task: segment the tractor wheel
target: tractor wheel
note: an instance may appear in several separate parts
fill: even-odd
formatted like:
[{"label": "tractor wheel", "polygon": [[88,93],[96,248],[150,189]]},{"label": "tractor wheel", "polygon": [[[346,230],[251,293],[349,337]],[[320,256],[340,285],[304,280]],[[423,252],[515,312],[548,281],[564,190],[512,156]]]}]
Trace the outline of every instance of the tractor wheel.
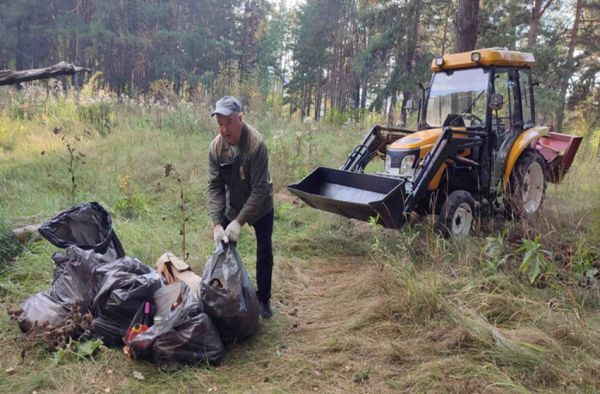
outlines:
[{"label": "tractor wheel", "polygon": [[449,195],[443,204],[440,213],[438,223],[438,228],[442,235],[447,237],[460,238],[468,236],[473,225],[475,213],[475,205],[473,197],[469,192],[461,190],[456,190]]},{"label": "tractor wheel", "polygon": [[509,183],[508,205],[507,208],[509,214],[516,218],[524,218],[532,216],[539,212],[542,206],[544,198],[546,186],[546,164],[542,156],[536,151],[527,148],[522,154],[518,160],[510,176]]}]

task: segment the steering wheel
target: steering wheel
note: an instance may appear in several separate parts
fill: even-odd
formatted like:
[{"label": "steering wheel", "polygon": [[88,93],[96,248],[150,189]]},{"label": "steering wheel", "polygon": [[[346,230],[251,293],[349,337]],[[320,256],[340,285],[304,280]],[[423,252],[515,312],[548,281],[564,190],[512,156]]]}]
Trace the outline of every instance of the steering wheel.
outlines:
[{"label": "steering wheel", "polygon": [[472,113],[465,113],[461,116],[471,122],[470,126],[474,126],[483,124],[484,123],[482,119]]}]

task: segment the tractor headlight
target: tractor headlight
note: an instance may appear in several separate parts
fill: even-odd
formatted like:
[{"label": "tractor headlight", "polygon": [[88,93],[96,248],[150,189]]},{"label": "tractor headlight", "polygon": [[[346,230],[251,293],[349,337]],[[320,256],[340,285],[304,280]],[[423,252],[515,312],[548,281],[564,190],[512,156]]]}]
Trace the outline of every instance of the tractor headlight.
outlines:
[{"label": "tractor headlight", "polygon": [[400,164],[399,175],[403,176],[412,175],[413,175],[414,171],[413,172],[416,156],[415,154],[410,154],[405,156],[402,160]]},{"label": "tractor headlight", "polygon": [[398,150],[394,149],[387,149],[384,167],[386,176],[387,175],[406,177],[412,177],[414,174],[416,166],[418,162],[419,154],[419,150],[408,150],[402,149]]}]

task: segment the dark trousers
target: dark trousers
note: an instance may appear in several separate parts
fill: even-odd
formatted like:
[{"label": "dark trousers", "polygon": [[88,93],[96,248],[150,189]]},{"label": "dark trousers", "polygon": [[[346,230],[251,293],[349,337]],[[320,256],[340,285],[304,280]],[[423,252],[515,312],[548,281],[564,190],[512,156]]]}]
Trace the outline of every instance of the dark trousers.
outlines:
[{"label": "dark trousers", "polygon": [[[271,297],[271,287],[273,263],[272,238],[274,219],[274,211],[272,210],[252,225],[255,231],[257,246],[256,266],[257,296],[260,302],[268,302]],[[226,228],[230,221],[224,216],[221,224]]]}]

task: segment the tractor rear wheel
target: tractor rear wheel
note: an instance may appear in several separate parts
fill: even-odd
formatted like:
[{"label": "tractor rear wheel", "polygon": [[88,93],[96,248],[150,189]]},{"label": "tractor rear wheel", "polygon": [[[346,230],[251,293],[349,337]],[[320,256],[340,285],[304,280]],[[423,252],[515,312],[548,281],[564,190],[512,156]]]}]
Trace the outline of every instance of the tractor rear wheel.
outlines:
[{"label": "tractor rear wheel", "polygon": [[460,238],[467,237],[469,234],[473,225],[475,212],[475,205],[473,197],[469,192],[461,190],[456,190],[449,195],[443,204],[440,213],[438,223],[438,229],[442,235],[447,237]]},{"label": "tractor rear wheel", "polygon": [[509,214],[516,218],[524,218],[532,216],[539,212],[543,203],[546,187],[546,164],[542,156],[537,151],[530,149],[526,149],[522,154],[518,160],[510,176],[509,182],[508,207]]}]

